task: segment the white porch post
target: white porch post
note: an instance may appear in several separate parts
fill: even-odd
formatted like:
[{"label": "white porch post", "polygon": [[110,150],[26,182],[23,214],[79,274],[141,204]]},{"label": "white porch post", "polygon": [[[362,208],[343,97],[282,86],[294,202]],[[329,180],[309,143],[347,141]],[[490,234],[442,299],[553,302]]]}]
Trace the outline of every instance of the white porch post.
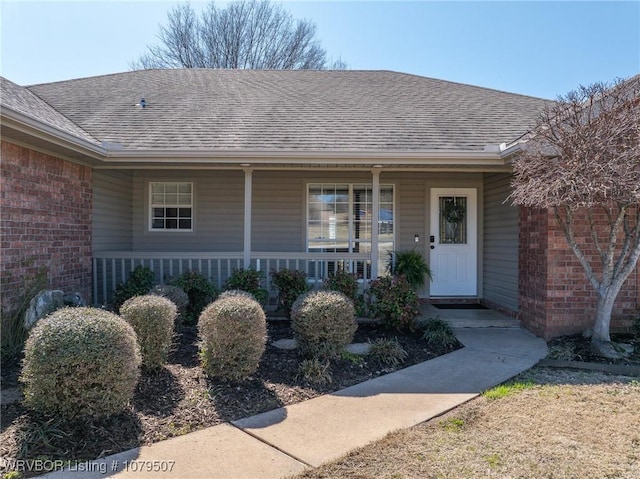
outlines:
[{"label": "white porch post", "polygon": [[379,215],[380,207],[379,203],[380,183],[380,170],[375,168],[372,172],[372,196],[371,243],[371,277],[375,279],[378,275],[379,250],[378,246],[379,228]]},{"label": "white porch post", "polygon": [[245,173],[244,194],[244,245],[243,249],[244,269],[249,269],[251,262],[251,235],[252,213],[252,170],[248,168],[243,169]]}]

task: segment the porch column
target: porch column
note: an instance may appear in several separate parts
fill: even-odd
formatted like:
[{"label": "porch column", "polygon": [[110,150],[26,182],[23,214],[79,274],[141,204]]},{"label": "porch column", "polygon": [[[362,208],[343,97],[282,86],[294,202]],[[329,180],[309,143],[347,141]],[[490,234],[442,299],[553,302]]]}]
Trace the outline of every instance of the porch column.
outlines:
[{"label": "porch column", "polygon": [[379,224],[379,212],[380,208],[379,204],[380,182],[380,169],[372,169],[372,197],[371,242],[371,277],[375,279],[378,275],[379,247],[378,249]]},{"label": "porch column", "polygon": [[252,213],[252,170],[248,168],[243,169],[245,173],[244,196],[244,240],[243,242],[244,246],[243,250],[244,266],[245,270],[249,268],[251,263],[251,235]]}]

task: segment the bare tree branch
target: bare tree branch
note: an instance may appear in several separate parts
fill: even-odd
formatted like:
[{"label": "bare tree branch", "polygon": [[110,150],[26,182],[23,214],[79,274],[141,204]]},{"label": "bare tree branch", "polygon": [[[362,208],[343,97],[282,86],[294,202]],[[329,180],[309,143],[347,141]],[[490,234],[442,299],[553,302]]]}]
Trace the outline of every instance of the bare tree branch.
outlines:
[{"label": "bare tree branch", "polygon": [[239,69],[346,69],[346,64],[340,60],[332,64],[328,62],[325,50],[321,47],[316,35],[316,25],[308,20],[296,20],[280,6],[268,0],[239,0],[229,3],[225,8],[217,8],[213,2],[209,3],[199,17],[188,2],[177,6],[168,13],[168,25],[160,27],[159,43],[148,47],[148,51],[129,66],[133,69],[150,68],[216,68]]},{"label": "bare tree branch", "polygon": [[[540,208],[552,208],[568,244],[585,271],[586,276],[598,295],[597,312],[594,325],[593,343],[609,341],[609,327],[614,301],[624,282],[637,266],[640,255],[640,75],[626,81],[619,80],[611,85],[600,83],[580,88],[560,98],[541,112],[537,123],[528,136],[529,140],[524,151],[514,162],[514,176],[510,198],[514,204]],[[589,232],[585,231],[575,221],[576,217],[587,218]],[[594,265],[590,248],[599,255],[599,265]],[[597,214],[601,208],[605,215]]]}]

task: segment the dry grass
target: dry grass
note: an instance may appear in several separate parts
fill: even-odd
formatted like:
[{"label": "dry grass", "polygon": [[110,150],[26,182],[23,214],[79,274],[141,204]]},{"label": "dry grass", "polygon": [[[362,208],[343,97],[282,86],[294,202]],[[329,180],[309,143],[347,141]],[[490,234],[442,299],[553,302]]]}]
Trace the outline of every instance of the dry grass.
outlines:
[{"label": "dry grass", "polygon": [[495,400],[483,395],[441,417],[407,430],[395,432],[380,441],[355,452],[336,462],[308,472],[297,478],[377,478],[381,479],[476,478],[640,478],[640,383],[629,378],[610,376],[599,373],[537,368],[515,379],[522,384],[509,394],[498,394]]}]

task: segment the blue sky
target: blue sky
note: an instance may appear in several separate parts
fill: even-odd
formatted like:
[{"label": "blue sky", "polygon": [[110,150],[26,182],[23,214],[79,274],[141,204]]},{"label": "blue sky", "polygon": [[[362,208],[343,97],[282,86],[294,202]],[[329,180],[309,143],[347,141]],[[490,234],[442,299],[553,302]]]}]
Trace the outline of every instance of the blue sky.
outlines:
[{"label": "blue sky", "polygon": [[[319,38],[330,56],[343,58],[352,69],[394,70],[552,99],[582,84],[631,76],[640,72],[640,0],[595,2],[509,1],[386,2],[378,1],[284,1],[284,6],[296,17],[313,20],[317,25]],[[0,0],[1,30],[0,75],[24,85],[127,71],[130,63],[146,50],[146,45],[155,43],[159,23],[165,23],[167,11],[177,2],[153,1],[21,1]],[[204,2],[191,1],[193,7],[200,8]]]}]

